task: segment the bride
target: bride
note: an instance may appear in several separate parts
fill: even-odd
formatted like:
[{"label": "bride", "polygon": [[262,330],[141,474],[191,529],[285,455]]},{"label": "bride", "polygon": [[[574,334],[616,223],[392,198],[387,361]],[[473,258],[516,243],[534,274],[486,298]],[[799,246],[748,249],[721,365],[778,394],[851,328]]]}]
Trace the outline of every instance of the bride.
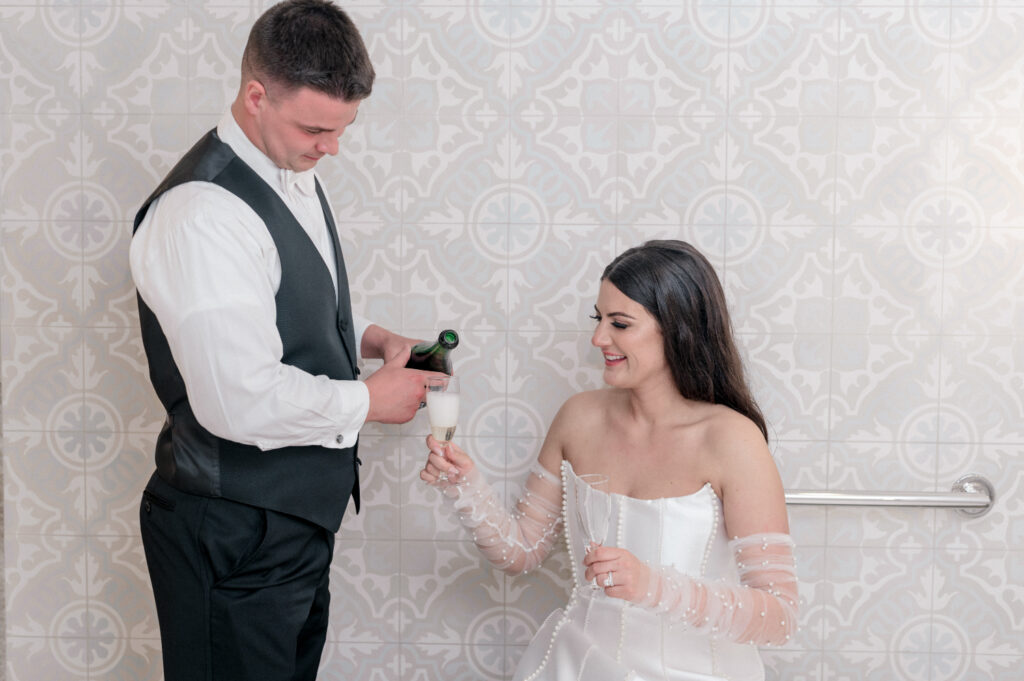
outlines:
[{"label": "bride", "polygon": [[[757,680],[765,677],[757,646],[786,644],[797,625],[797,586],[783,488],[768,446],[766,423],[746,384],[720,283],[710,263],[690,245],[679,241],[652,241],[623,252],[603,272],[595,310],[592,343],[603,352],[605,389],[579,393],[566,401],[555,418],[514,508],[506,509],[463,449],[428,438],[430,453],[420,478],[442,490],[486,559],[511,575],[537,568],[564,530],[573,568],[573,590],[567,604],[550,615],[529,644],[514,675],[515,681],[610,681]],[[577,498],[609,506],[607,535],[588,542],[585,524],[594,520],[589,502],[577,510]],[[584,476],[607,475],[607,490],[589,488]]]}]

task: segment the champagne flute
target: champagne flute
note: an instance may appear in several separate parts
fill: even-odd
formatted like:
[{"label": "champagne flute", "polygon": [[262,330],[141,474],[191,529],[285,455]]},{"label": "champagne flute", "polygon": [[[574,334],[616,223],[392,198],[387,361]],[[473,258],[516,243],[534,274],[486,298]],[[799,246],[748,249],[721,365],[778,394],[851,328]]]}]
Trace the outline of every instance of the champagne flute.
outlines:
[{"label": "champagne flute", "polygon": [[[583,484],[576,484],[575,489],[575,509],[577,517],[583,536],[585,553],[589,553],[591,544],[603,545],[606,539],[609,528],[611,511],[611,497],[608,491],[609,476],[601,474],[585,474],[577,476]],[[596,578],[590,585],[592,589],[597,590],[602,589],[596,583]]]},{"label": "champagne flute", "polygon": [[[451,441],[455,432],[458,420],[460,397],[459,379],[454,376],[434,376],[427,378],[426,391],[426,401],[432,436],[444,447]],[[443,470],[438,477],[438,481],[447,481],[447,475]]]}]

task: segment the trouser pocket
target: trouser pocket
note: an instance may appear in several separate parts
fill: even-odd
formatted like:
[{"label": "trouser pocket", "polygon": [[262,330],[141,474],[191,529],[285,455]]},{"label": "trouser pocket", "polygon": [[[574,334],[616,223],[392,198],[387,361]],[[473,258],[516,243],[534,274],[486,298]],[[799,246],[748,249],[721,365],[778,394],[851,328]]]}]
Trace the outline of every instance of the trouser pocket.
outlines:
[{"label": "trouser pocket", "polygon": [[143,510],[147,513],[151,513],[154,506],[170,511],[175,510],[175,502],[148,489],[143,491],[143,502],[142,500]]}]

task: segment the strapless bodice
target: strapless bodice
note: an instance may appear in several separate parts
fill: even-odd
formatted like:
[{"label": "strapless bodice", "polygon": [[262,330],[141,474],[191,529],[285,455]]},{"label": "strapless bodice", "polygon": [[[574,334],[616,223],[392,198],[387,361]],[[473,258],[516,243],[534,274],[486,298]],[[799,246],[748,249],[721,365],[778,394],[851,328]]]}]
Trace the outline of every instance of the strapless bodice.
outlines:
[{"label": "strapless bodice", "polygon": [[[607,595],[601,589],[595,590],[583,581],[585,540],[577,510],[577,491],[586,486],[568,462],[562,461],[563,519],[575,585],[568,604],[550,615],[527,648],[513,677],[518,681],[558,681],[582,679],[589,681],[711,681],[723,679],[758,681],[764,678],[763,665],[756,647],[713,638],[696,629],[677,624],[650,610]],[[722,521],[722,503],[709,483],[685,496],[654,499],[639,499],[619,494],[608,494],[610,513],[605,545],[624,548],[653,567],[668,566],[695,578],[738,583],[738,576]]]}]

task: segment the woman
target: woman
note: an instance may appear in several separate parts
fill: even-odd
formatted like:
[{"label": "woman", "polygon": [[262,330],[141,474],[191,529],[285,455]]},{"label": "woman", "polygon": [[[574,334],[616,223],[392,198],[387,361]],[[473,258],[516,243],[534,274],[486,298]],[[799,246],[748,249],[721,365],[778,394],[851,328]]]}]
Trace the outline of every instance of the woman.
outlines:
[{"label": "woman", "polygon": [[[456,445],[441,446],[429,437],[430,455],[420,478],[439,487],[452,502],[486,559],[511,575],[528,571],[543,560],[565,527],[575,586],[568,604],[547,618],[527,648],[514,675],[515,680],[664,681],[764,678],[763,666],[756,646],[785,644],[796,629],[797,587],[783,488],[767,444],[766,424],[746,385],[721,286],[709,262],[689,244],[677,241],[652,241],[621,253],[604,271],[595,308],[593,344],[603,352],[606,389],[580,393],[567,400],[557,414],[514,510],[504,509],[467,454]],[[591,492],[611,504],[610,525],[604,545],[586,543],[576,511],[576,497],[586,489],[580,475],[603,474],[609,477],[609,492]]]}]

